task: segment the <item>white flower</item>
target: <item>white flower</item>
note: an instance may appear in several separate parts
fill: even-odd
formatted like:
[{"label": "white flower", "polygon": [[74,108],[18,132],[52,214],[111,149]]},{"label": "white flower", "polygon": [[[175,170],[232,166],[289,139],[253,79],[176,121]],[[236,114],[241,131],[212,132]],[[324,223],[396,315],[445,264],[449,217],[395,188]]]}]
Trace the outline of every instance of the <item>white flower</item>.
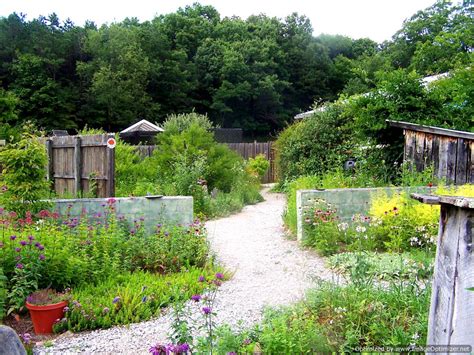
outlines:
[{"label": "white flower", "polygon": [[358,226],[357,225],[356,230],[358,233],[362,233],[366,231],[366,228],[362,226]]},{"label": "white flower", "polygon": [[337,227],[339,231],[345,231],[347,230],[349,226],[348,223],[344,222],[339,224],[338,223]]},{"label": "white flower", "polygon": [[417,332],[412,336],[412,339],[416,341],[416,339],[417,341],[420,337]]}]

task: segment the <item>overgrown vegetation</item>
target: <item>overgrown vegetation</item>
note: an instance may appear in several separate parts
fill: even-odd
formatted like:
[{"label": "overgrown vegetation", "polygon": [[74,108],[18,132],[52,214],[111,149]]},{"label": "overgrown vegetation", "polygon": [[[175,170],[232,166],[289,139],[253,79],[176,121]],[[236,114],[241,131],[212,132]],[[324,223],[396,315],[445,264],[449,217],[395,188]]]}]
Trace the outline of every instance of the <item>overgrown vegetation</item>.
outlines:
[{"label": "overgrown vegetation", "polygon": [[238,155],[223,144],[217,143],[209,130],[213,126],[205,115],[191,114],[170,116],[164,124],[165,131],[157,136],[157,146],[152,156],[141,158],[133,147],[123,143],[118,144],[116,152],[116,175],[117,195],[121,196],[154,194],[173,195],[191,195],[194,199],[194,208],[196,214],[202,213],[210,217],[227,214],[241,209],[244,205],[261,201],[259,177],[268,162],[261,158],[248,164]]},{"label": "overgrown vegetation", "polygon": [[2,170],[0,174],[0,205],[9,210],[19,213],[24,216],[26,211],[37,212],[48,204],[39,201],[49,194],[49,185],[45,178],[47,162],[47,156],[43,143],[39,141],[38,136],[34,133],[35,129],[30,123],[22,128],[21,139],[8,145],[0,150],[0,166]]},{"label": "overgrown vegetation", "polygon": [[27,295],[39,288],[50,287],[57,290],[88,285],[92,288],[122,274],[150,272],[157,274],[175,273],[193,268],[203,268],[207,263],[209,251],[204,226],[197,220],[192,225],[183,227],[159,226],[155,233],[148,234],[143,227],[143,220],[138,219],[131,225],[122,217],[115,214],[114,200],[110,199],[103,212],[98,213],[92,218],[63,216],[43,210],[36,216],[28,213],[26,219],[20,219],[13,213],[1,212],[0,216],[2,223],[0,257],[0,264],[7,279],[9,313],[21,311]]}]

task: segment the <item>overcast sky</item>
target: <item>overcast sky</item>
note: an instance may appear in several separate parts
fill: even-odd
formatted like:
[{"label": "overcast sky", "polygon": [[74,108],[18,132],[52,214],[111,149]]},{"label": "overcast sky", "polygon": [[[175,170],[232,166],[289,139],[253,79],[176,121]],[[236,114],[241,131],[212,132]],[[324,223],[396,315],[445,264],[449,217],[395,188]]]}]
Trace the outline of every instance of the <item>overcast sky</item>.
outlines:
[{"label": "overcast sky", "polygon": [[[368,37],[378,42],[390,39],[393,34],[401,27],[403,20],[411,16],[417,11],[432,5],[436,0],[283,0],[202,0],[201,4],[212,5],[218,10],[222,17],[236,15],[246,19],[249,15],[264,13],[270,16],[284,17],[294,12],[305,15],[310,18],[316,36],[321,33],[336,34],[341,34],[356,38]],[[47,15],[54,12],[63,20],[69,17],[76,25],[83,25],[85,20],[91,20],[100,25],[104,23],[118,22],[127,17],[136,17],[143,21],[150,20],[156,15],[174,12],[180,7],[192,4],[194,0],[154,0],[111,1],[97,0],[0,0],[0,16],[6,16],[13,12],[26,14],[29,21],[39,15]]]}]

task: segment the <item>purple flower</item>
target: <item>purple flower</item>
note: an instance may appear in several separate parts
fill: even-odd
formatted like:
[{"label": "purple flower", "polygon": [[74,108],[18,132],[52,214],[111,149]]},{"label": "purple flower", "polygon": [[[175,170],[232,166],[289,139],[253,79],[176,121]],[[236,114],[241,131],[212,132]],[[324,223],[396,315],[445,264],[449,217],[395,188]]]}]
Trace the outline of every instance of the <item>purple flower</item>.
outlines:
[{"label": "purple flower", "polygon": [[10,241],[11,239],[12,241],[16,239],[17,238],[16,235],[11,235],[10,237]]},{"label": "purple flower", "polygon": [[4,184],[1,188],[1,192],[5,192],[8,191],[8,187],[5,185]]},{"label": "purple flower", "polygon": [[149,352],[153,355],[160,355],[167,354],[169,353],[168,349],[165,345],[157,344],[154,346],[150,347]]},{"label": "purple flower", "polygon": [[0,248],[3,248],[4,245],[3,242],[0,242]]},{"label": "purple flower", "polygon": [[137,232],[133,229],[131,229],[130,232],[131,235],[133,235]]},{"label": "purple flower", "polygon": [[16,268],[21,269],[25,268],[23,267],[25,266],[21,263],[17,263],[16,266]]},{"label": "purple flower", "polygon": [[120,301],[120,297],[118,296],[116,296],[113,300],[113,302],[111,303],[115,304],[119,302]]},{"label": "purple flower", "polygon": [[112,204],[116,203],[116,199],[115,198],[111,198],[107,200],[108,204]]},{"label": "purple flower", "polygon": [[107,307],[106,306],[103,310],[103,314],[105,314],[109,312],[111,310]]},{"label": "purple flower", "polygon": [[200,282],[204,282],[205,281],[205,277],[201,275],[201,277],[200,275],[198,281]]},{"label": "purple flower", "polygon": [[192,295],[191,299],[196,302],[199,302],[201,299],[202,298],[201,295],[197,294],[193,295]]},{"label": "purple flower", "polygon": [[41,254],[39,256],[39,260],[43,261],[44,259],[45,261],[45,255]]},{"label": "purple flower", "polygon": [[21,243],[20,244],[23,246],[27,245],[27,242],[23,240],[19,242]]},{"label": "purple flower", "polygon": [[190,350],[190,346],[186,343],[185,343],[178,345],[176,349],[177,351],[175,352],[180,353],[186,353]]},{"label": "purple flower", "polygon": [[202,310],[203,313],[207,315],[211,313],[212,311],[213,310],[209,307],[203,307]]},{"label": "purple flower", "polygon": [[16,252],[21,252],[21,248],[17,247],[15,249]]},{"label": "purple flower", "polygon": [[224,275],[221,273],[216,273],[215,276],[216,279],[222,280],[224,279]]},{"label": "purple flower", "polygon": [[31,242],[32,241],[34,240],[34,236],[30,235],[29,234],[28,238]]},{"label": "purple flower", "polygon": [[19,255],[18,255],[14,258],[18,261],[21,260],[21,256]]},{"label": "purple flower", "polygon": [[29,333],[25,333],[21,335],[21,337],[23,341],[26,345],[30,344],[31,340],[31,335]]},{"label": "purple flower", "polygon": [[147,296],[146,295],[142,297],[142,303],[145,303],[147,300]]},{"label": "purple flower", "polygon": [[164,234],[166,237],[169,236],[169,232],[165,232]]},{"label": "purple flower", "polygon": [[65,312],[65,313],[69,311],[69,307],[65,306],[67,307],[64,307],[63,311]]}]

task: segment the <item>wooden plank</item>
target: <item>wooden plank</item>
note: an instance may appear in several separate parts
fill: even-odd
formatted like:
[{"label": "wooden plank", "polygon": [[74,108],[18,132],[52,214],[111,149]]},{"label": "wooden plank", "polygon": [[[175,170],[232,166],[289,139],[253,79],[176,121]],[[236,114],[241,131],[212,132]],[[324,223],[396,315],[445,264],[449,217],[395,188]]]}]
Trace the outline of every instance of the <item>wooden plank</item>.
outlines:
[{"label": "wooden plank", "polygon": [[474,184],[474,142],[469,142],[468,147],[468,160],[467,169],[468,173],[467,174],[467,181],[472,184]]},{"label": "wooden plank", "polygon": [[[106,189],[107,197],[111,197],[115,196],[115,148],[105,148],[107,149],[106,154],[107,180]],[[109,138],[114,138],[114,135],[109,135]]]},{"label": "wooden plank", "polygon": [[448,137],[446,138],[445,138],[447,146],[447,163],[446,180],[448,184],[455,184],[456,166],[457,143],[457,139]]},{"label": "wooden plank", "polygon": [[82,192],[81,187],[81,174],[82,176],[81,167],[81,139],[80,135],[75,137],[74,158],[74,192],[76,196],[80,196]]},{"label": "wooden plank", "polygon": [[468,164],[468,145],[465,139],[459,138],[457,141],[457,146],[455,172],[455,183],[458,185],[464,184],[467,182]]},{"label": "wooden plank", "polygon": [[405,147],[404,151],[405,155],[405,163],[406,161],[411,169],[414,165],[415,161],[416,137],[416,133],[408,130],[406,130],[405,133]]},{"label": "wooden plank", "polygon": [[416,138],[415,145],[415,154],[414,159],[416,170],[416,171],[420,172],[424,170],[424,157],[425,137],[425,133],[421,132],[416,132],[418,133],[415,133]]},{"label": "wooden plank", "polygon": [[456,214],[456,209],[443,204],[441,207],[441,214],[434,271],[432,294],[430,307],[427,344],[449,344],[450,335],[452,331],[452,319],[454,307],[454,292],[456,284],[456,270],[454,266],[457,264],[458,244],[458,239],[449,234],[456,229],[458,221]]},{"label": "wooden plank", "polygon": [[54,190],[54,160],[53,162],[54,157],[52,147],[52,141],[48,138],[45,143],[46,145],[47,154],[48,158],[47,167],[47,179],[50,183],[50,187]]},{"label": "wooden plank", "polygon": [[439,166],[439,154],[440,144],[440,140],[439,136],[434,135],[433,137],[432,144],[432,154],[433,170],[433,174],[434,176],[438,176]]},{"label": "wooden plank", "polygon": [[434,167],[433,166],[433,150],[432,152],[433,146],[433,142],[434,136],[430,134],[425,134],[424,153],[423,151],[424,163],[424,167],[425,169]]},{"label": "wooden plank", "polygon": [[438,179],[444,179],[446,180],[447,173],[448,147],[448,143],[447,139],[443,137],[439,137],[439,154],[438,173],[437,175]]},{"label": "wooden plank", "polygon": [[437,127],[420,125],[401,121],[385,120],[393,127],[397,127],[417,132],[429,133],[447,137],[456,138],[462,138],[470,140],[474,140],[474,133],[467,132],[447,129]]}]

